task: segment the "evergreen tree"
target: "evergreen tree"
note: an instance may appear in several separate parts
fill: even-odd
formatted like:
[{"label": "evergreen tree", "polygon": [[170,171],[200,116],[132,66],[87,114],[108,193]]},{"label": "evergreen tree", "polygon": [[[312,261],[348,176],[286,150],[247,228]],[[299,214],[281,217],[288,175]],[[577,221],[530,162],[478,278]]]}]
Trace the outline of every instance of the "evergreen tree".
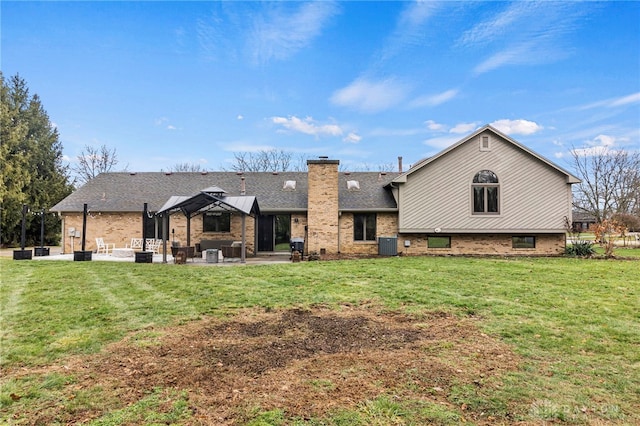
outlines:
[{"label": "evergreen tree", "polygon": [[[52,124],[37,95],[30,96],[26,82],[17,75],[6,81],[0,72],[1,89],[0,134],[2,141],[0,152],[0,198],[2,206],[1,217],[1,236],[3,245],[16,245],[20,242],[22,211],[22,204],[27,204],[32,213],[37,213],[52,206],[71,193],[72,187],[69,182],[68,171],[62,160],[62,146],[58,139],[58,132]],[[56,244],[59,240],[60,220],[52,214],[45,214],[45,244]],[[27,244],[40,244],[40,217],[30,213],[27,218]]]}]

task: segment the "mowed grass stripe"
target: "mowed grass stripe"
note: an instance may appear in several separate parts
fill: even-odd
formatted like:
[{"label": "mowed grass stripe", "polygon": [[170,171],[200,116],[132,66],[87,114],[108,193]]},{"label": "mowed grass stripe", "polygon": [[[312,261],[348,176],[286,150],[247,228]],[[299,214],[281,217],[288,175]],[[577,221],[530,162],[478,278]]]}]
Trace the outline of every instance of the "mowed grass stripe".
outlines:
[{"label": "mowed grass stripe", "polygon": [[2,281],[0,284],[0,365],[2,365],[5,351],[4,349],[10,346],[13,340],[19,337],[14,329],[17,314],[21,309],[20,305],[23,301],[23,295],[25,287],[32,281],[32,271],[27,271],[25,274],[6,276],[4,271]]}]

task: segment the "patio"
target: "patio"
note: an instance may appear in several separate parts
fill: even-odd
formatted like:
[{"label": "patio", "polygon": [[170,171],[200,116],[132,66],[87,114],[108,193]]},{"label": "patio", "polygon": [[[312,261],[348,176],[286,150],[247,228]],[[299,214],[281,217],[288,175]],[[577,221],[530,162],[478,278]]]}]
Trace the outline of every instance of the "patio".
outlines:
[{"label": "patio", "polygon": [[[225,261],[219,260],[219,263],[208,263],[204,257],[199,257],[189,258],[185,265],[204,266],[229,266],[270,264],[279,263],[291,263],[290,257],[289,253],[283,252],[276,253],[255,257],[246,257],[246,263],[242,263],[239,259],[228,259]],[[45,260],[68,261],[74,261],[74,253],[67,253],[63,254],[60,247],[50,247],[50,256],[35,256],[31,259],[35,261]],[[92,253],[92,261],[126,262],[135,263],[135,257],[122,257],[117,255],[98,253]],[[153,254],[153,264],[163,264],[163,254]],[[0,256],[12,257],[13,249],[1,249]],[[175,265],[173,257],[168,253],[166,264]],[[33,250],[33,247],[26,247],[25,250]]]}]

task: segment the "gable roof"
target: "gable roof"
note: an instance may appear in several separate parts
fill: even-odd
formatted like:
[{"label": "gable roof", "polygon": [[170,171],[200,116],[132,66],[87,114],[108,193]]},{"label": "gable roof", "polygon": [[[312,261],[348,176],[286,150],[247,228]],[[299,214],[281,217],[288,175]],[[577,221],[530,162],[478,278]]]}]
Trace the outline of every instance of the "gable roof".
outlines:
[{"label": "gable roof", "polygon": [[581,181],[566,170],[511,138],[489,125],[485,125],[470,135],[464,138],[435,155],[421,160],[416,163],[406,172],[393,179],[393,183],[406,183],[407,176],[426,166],[430,163],[445,155],[456,148],[474,138],[480,134],[487,131],[491,132],[538,160],[550,167],[565,175],[567,183],[580,183]]},{"label": "gable roof", "polygon": [[228,197],[224,195],[224,191],[217,187],[210,187],[191,197],[173,196],[158,210],[157,214],[166,213],[171,213],[177,211],[181,211],[186,215],[190,217],[194,214],[200,213],[211,207],[219,207],[225,210],[232,210],[237,211],[246,215],[259,214],[259,207],[255,196],[249,196],[245,195]]},{"label": "gable roof", "polygon": [[[198,194],[206,188],[217,187],[226,197],[241,196],[241,177],[245,182],[245,194],[255,196],[263,213],[276,212],[305,212],[307,208],[308,186],[308,177],[306,172],[248,172],[240,174],[235,172],[178,172],[174,173],[154,172],[131,173],[126,171],[114,173],[102,173],[88,182],[49,210],[56,212],[82,212],[84,203],[88,204],[88,210],[106,212],[142,212],[144,202],[148,204],[149,211],[158,212],[170,198],[175,196],[188,198]],[[398,173],[381,174],[377,172],[355,172],[348,174],[339,172],[339,210],[374,210],[379,211],[390,210],[397,211],[397,206],[393,197],[385,187]],[[347,180],[358,180],[361,188],[355,191],[347,190]],[[297,181],[294,190],[284,188],[285,181]]]}]

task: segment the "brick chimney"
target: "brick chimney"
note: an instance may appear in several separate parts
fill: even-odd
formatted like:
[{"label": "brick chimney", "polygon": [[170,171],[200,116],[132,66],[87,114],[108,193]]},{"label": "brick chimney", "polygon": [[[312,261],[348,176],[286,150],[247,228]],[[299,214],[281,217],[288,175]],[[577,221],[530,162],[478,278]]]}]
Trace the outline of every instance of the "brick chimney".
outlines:
[{"label": "brick chimney", "polygon": [[308,228],[305,251],[332,254],[337,254],[339,249],[338,212],[338,172],[339,160],[330,160],[326,157],[321,157],[317,160],[307,160],[308,174]]}]

